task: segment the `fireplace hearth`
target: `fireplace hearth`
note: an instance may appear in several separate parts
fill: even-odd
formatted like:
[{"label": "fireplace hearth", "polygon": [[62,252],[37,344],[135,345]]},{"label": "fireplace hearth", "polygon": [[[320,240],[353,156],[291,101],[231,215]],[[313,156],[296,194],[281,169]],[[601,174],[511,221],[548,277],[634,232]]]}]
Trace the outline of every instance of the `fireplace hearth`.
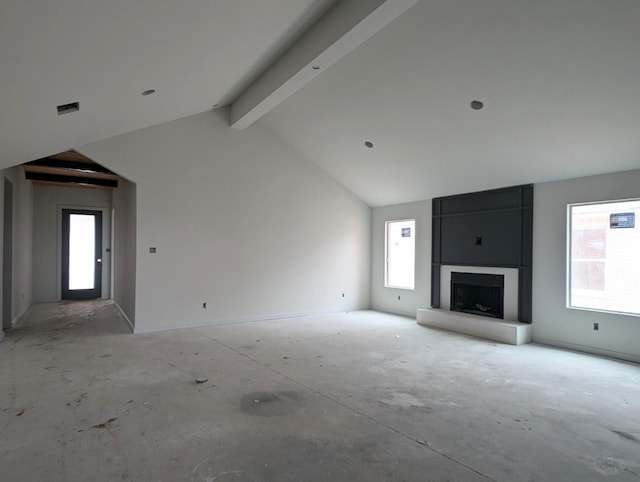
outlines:
[{"label": "fireplace hearth", "polygon": [[504,276],[493,274],[451,272],[451,293],[450,310],[487,317],[502,319],[504,318]]}]

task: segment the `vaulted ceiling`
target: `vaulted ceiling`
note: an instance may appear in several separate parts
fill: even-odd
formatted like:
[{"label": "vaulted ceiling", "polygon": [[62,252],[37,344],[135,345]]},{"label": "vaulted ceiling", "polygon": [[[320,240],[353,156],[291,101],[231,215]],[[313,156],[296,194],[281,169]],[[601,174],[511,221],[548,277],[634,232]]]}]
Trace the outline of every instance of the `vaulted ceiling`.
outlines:
[{"label": "vaulted ceiling", "polygon": [[[92,141],[210,110],[213,106],[226,104],[255,79],[257,75],[333,4],[335,0],[68,0],[60,1],[2,0],[0,8],[0,168],[41,158],[71,149]],[[58,115],[57,106],[79,101],[79,112]],[[142,96],[143,91],[156,90],[153,95]]]},{"label": "vaulted ceiling", "polygon": [[[468,191],[640,168],[640,3],[636,0],[345,0],[184,0],[178,3],[171,0],[70,0],[59,2],[6,1],[0,3],[0,168],[41,158],[96,140],[208,110],[215,105],[231,105],[231,124],[250,110],[248,125],[257,120],[279,135],[372,206],[391,204]],[[349,15],[349,7],[385,11],[367,22],[340,25],[339,19]],[[78,101],[81,115],[58,115],[57,106]],[[485,104],[480,111],[469,107],[475,99]],[[323,31],[316,27],[324,21],[331,26]],[[152,95],[141,95],[147,89],[156,89]]]}]

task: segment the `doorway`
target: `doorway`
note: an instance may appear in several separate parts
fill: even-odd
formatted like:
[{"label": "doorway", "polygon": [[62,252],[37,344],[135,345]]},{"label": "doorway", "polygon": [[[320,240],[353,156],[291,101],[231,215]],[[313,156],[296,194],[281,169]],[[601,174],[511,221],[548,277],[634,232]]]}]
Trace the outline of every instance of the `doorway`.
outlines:
[{"label": "doorway", "polygon": [[4,183],[3,243],[2,293],[2,326],[4,330],[12,328],[12,276],[13,246],[13,184],[5,177]]},{"label": "doorway", "polygon": [[102,289],[102,211],[79,209],[62,209],[62,279],[61,296],[63,300],[74,299],[92,299],[101,297]]}]

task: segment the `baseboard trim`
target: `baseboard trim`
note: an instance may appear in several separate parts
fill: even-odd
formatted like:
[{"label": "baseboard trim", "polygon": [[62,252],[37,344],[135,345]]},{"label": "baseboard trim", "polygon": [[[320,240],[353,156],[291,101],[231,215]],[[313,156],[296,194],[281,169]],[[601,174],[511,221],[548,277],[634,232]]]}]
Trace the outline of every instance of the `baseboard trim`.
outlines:
[{"label": "baseboard trim", "polygon": [[633,354],[583,345],[549,339],[533,335],[533,343],[544,345],[592,355],[596,355],[613,359],[640,364],[640,355]]},{"label": "baseboard trim", "polygon": [[114,300],[114,304],[120,312],[123,317],[129,326],[131,333],[135,333],[135,327],[134,325],[127,315],[118,303]]},{"label": "baseboard trim", "polygon": [[416,315],[416,311],[395,310],[391,308],[381,307],[373,307],[369,309],[375,311],[382,313],[410,318],[415,319]]},{"label": "baseboard trim", "polygon": [[[24,315],[33,305],[33,303],[31,303],[28,307],[24,309],[21,313],[11,320],[11,328],[15,328],[19,323],[21,319]],[[5,338],[4,329],[0,329],[0,341],[4,339]]]},{"label": "baseboard trim", "polygon": [[168,327],[164,326],[150,326],[142,327],[136,326],[134,330],[134,334],[141,334],[186,329],[192,329],[203,328],[213,326],[220,326],[242,324],[269,321],[284,319],[300,318],[310,316],[317,316],[362,311],[363,309],[355,308],[351,310],[307,312],[259,316],[233,319],[224,319],[216,321],[211,321],[181,326],[172,326]]},{"label": "baseboard trim", "polygon": [[31,307],[32,307],[34,303],[31,303],[27,308],[23,310],[23,312],[15,317],[11,322],[11,324],[13,328],[17,327],[22,318]]}]

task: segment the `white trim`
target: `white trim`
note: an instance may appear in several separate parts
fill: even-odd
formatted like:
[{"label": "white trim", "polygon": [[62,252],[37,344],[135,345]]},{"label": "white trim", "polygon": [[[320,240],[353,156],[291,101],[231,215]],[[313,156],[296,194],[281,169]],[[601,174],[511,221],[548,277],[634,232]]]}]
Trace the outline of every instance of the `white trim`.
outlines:
[{"label": "white trim", "polygon": [[28,307],[23,310],[21,314],[17,315],[11,322],[13,328],[17,327],[21,319],[34,304],[35,303],[31,303]]},{"label": "white trim", "polygon": [[134,325],[127,315],[117,302],[114,300],[113,302],[114,304],[120,312],[123,317],[128,324],[130,328],[132,333],[135,333],[135,327]]},{"label": "white trim", "polygon": [[616,199],[600,201],[593,201],[577,203],[567,203],[565,224],[567,229],[566,236],[565,279],[565,307],[571,310],[588,311],[618,315],[640,317],[640,313],[636,312],[619,311],[601,308],[572,305],[571,293],[572,291],[572,285],[571,269],[573,261],[598,261],[606,263],[606,258],[573,258],[571,253],[573,241],[572,237],[573,227],[573,208],[584,206],[598,206],[610,204],[629,203],[633,203],[640,202],[640,198],[628,198],[624,199]]},{"label": "white trim", "polygon": [[[415,291],[415,279],[416,277],[415,273],[416,265],[415,259],[417,235],[417,222],[416,218],[408,218],[404,219],[391,219],[384,222],[384,274],[383,284],[385,288],[406,290],[411,291]],[[413,222],[414,258],[414,269],[413,286],[409,287],[397,286],[388,284],[388,265],[389,261],[388,252],[388,239],[389,223],[402,223],[404,222]]]},{"label": "white trim", "polygon": [[357,308],[347,311],[335,311],[305,312],[285,314],[281,314],[253,317],[230,319],[226,319],[215,321],[204,322],[182,326],[143,326],[145,327],[136,326],[134,330],[134,334],[140,334],[171,331],[186,329],[203,328],[213,326],[232,325],[276,320],[283,319],[299,318],[311,316],[316,316],[338,314],[347,314],[352,311],[362,311],[362,309]]},{"label": "white trim", "polygon": [[572,204],[567,204],[565,224],[566,228],[566,244],[565,267],[565,307],[570,308],[571,306],[570,300],[571,286],[571,257],[572,235],[571,237],[572,229],[572,218],[571,214],[572,208]]},{"label": "white trim", "polygon": [[[116,208],[112,206],[111,210],[110,243],[109,250],[108,252],[110,260],[110,270],[109,277],[110,285],[109,298],[114,300],[115,286],[115,259],[114,255],[115,239],[115,224]],[[112,194],[112,204],[113,202],[113,192]],[[104,248],[107,254],[106,248]]]},{"label": "white trim", "polygon": [[610,350],[584,345],[560,341],[533,336],[533,343],[553,347],[579,352],[592,355],[596,355],[614,359],[618,361],[622,360],[640,364],[640,356],[635,354]]},{"label": "white trim", "polygon": [[640,313],[627,312],[601,309],[572,306],[568,306],[565,308],[573,310],[593,312],[599,313],[603,313],[617,315],[637,317],[640,317]]},{"label": "white trim", "polygon": [[504,321],[518,322],[518,302],[519,272],[518,268],[484,267],[473,266],[441,265],[441,272],[440,299],[440,309],[450,311],[451,275],[452,272],[456,272],[486,274],[496,274],[504,276],[504,288],[503,299],[504,307],[503,311],[504,315]]},{"label": "white trim", "polygon": [[636,197],[631,197],[633,198],[613,199],[614,200],[609,199],[600,201],[593,201],[573,203],[569,203],[568,206],[579,206],[588,205],[605,204],[618,203],[627,202],[640,201],[640,198]]}]

